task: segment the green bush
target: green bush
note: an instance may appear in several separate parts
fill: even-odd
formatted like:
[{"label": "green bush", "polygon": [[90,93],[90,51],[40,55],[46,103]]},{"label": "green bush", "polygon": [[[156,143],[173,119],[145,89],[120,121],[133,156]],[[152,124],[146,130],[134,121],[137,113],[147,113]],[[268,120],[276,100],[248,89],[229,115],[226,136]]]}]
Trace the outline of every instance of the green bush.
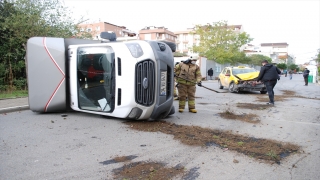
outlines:
[{"label": "green bush", "polygon": [[280,63],[276,65],[279,69],[284,69],[282,70],[287,69],[287,65],[284,63]]},{"label": "green bush", "polygon": [[186,53],[174,52],[173,56],[174,54],[174,57],[183,57],[188,55]]},{"label": "green bush", "polygon": [[1,85],[0,83],[0,93],[3,92],[8,91],[6,90],[10,87],[7,85]]},{"label": "green bush", "polygon": [[26,79],[20,78],[18,79],[14,79],[13,83],[15,88],[15,89],[19,90],[23,90],[26,89],[27,81]]}]

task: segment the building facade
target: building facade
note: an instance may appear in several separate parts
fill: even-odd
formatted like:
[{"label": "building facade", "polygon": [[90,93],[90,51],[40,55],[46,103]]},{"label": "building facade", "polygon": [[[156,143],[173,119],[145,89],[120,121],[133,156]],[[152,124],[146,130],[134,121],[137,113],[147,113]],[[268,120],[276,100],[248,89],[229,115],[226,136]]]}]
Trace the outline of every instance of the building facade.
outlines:
[{"label": "building facade", "polygon": [[281,43],[261,43],[260,46],[257,46],[250,44],[245,45],[244,49],[243,50],[247,55],[258,54],[260,54],[271,58],[273,64],[283,63],[290,64],[295,63],[295,57],[288,54],[288,48],[289,44],[285,42]]},{"label": "building facade", "polygon": [[179,31],[174,32],[174,33],[177,37],[176,42],[176,52],[182,53],[186,55],[189,55],[193,53],[191,49],[193,45],[199,45],[199,35],[195,35],[191,33],[194,32],[194,28],[188,28],[187,30]]},{"label": "building facade", "polygon": [[100,33],[102,32],[111,31],[115,32],[116,36],[119,37],[132,37],[136,36],[136,33],[130,30],[129,30],[124,26],[120,26],[116,25],[106,22],[99,22],[97,23],[89,23],[79,24],[80,30],[81,32],[85,31],[91,33],[93,37],[93,39],[100,39]]},{"label": "building facade", "polygon": [[163,40],[171,42],[175,42],[176,40],[176,35],[172,32],[167,29],[168,28],[163,27],[147,26],[139,31],[139,39],[142,40]]},{"label": "building facade", "polygon": [[288,47],[289,45],[285,42],[283,43],[261,43],[261,52],[269,53],[270,55],[268,56],[272,59],[272,63],[276,64],[281,63],[287,63],[288,55]]},{"label": "building facade", "polygon": [[[199,35],[193,34],[194,30],[194,28],[188,28],[185,30],[179,31],[175,31],[174,33],[177,37],[176,42],[177,52],[183,53],[187,55],[193,54],[192,50],[191,48],[195,45],[199,45],[200,41],[199,40]],[[241,25],[230,25],[226,27],[229,28],[233,30],[233,31],[237,33],[241,33],[245,31],[243,31],[243,26]]]},{"label": "building facade", "polygon": [[[199,35],[194,34],[194,28],[187,28],[186,30],[178,31],[174,32],[177,37],[176,42],[177,52],[183,53],[185,55],[185,59],[194,53],[191,48],[195,45],[199,45],[200,43],[200,39]],[[223,69],[225,67],[229,66],[229,64],[219,64],[214,61],[215,60],[210,60],[204,57],[201,57],[198,62],[199,65],[201,69],[201,73],[203,77],[207,77],[207,71],[211,68],[213,69],[214,73],[213,77],[216,78],[220,73]],[[236,33],[240,33],[244,32],[243,26],[241,25],[230,25],[226,27],[233,30],[232,31]],[[241,47],[240,50],[244,50],[244,47]]]}]

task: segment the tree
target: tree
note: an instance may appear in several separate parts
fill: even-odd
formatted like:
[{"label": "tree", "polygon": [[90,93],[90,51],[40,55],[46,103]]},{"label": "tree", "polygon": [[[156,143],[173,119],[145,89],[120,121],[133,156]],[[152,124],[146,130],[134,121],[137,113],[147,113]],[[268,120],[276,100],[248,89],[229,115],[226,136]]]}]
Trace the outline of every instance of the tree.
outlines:
[{"label": "tree", "polygon": [[287,69],[287,65],[284,63],[280,63],[276,65],[279,69],[284,69],[282,70]]},{"label": "tree", "polygon": [[293,70],[294,70],[298,71],[299,69],[298,65],[294,64],[290,64],[289,66],[288,64],[288,69]]},{"label": "tree", "polygon": [[252,54],[254,55],[249,55],[248,58],[250,59],[249,64],[251,64],[261,66],[262,61],[264,60],[268,60],[268,62],[271,62],[272,60],[271,58],[260,54]]},{"label": "tree", "polygon": [[199,46],[193,46],[192,51],[206,57],[206,58],[214,60],[218,63],[222,64],[229,63],[233,65],[239,63],[246,63],[250,60],[245,56],[244,52],[240,52],[240,47],[245,44],[253,40],[248,34],[244,32],[242,33],[238,33],[233,31],[234,27],[228,25],[226,21],[219,21],[219,22],[203,26],[201,25],[196,25],[193,33],[199,36],[200,41]]},{"label": "tree", "polygon": [[26,69],[25,61],[26,43],[29,38],[36,36],[43,36],[67,38],[75,37],[82,38],[89,38],[93,36],[88,33],[80,33],[80,29],[75,21],[71,16],[71,11],[64,7],[59,0],[0,0],[0,28],[1,26],[0,35],[1,42],[0,55],[0,63],[4,67],[0,67],[6,69],[5,73],[0,74],[0,84],[0,90],[6,88],[10,91],[14,89],[14,82],[18,79],[26,79]]},{"label": "tree", "polygon": [[[4,25],[9,17],[10,18],[12,15],[17,13],[17,11],[12,3],[9,3],[5,1],[1,1],[0,4],[0,57],[0,91],[5,90],[9,87],[12,88],[13,80],[12,62],[12,58],[15,48],[19,48],[19,44],[15,44],[15,42],[13,42],[11,37],[13,33],[13,30],[4,26]],[[19,56],[19,53],[15,53],[15,56]],[[10,85],[7,84],[8,80]],[[17,47],[14,45],[18,45]]]}]

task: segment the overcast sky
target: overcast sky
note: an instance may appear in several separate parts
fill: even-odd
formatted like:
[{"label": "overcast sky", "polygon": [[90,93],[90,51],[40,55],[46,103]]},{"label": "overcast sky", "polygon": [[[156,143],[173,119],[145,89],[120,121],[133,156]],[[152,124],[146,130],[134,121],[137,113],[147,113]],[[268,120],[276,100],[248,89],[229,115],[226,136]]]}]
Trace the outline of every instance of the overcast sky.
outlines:
[{"label": "overcast sky", "polygon": [[230,24],[235,25],[242,25],[245,31],[254,39],[250,44],[272,43],[285,42],[289,44],[289,53],[295,56],[298,64],[308,62],[317,52],[320,47],[320,0],[266,0],[239,0],[235,1],[229,0],[220,1],[216,0],[164,0],[160,1],[152,0],[135,1],[117,0],[118,1],[104,0],[64,0],[66,5],[72,9],[76,20],[83,16],[91,22],[105,21],[120,26],[125,26],[129,29],[137,32],[146,26],[163,26],[167,28],[171,31],[185,30],[192,27],[196,24],[205,24],[225,20]]}]

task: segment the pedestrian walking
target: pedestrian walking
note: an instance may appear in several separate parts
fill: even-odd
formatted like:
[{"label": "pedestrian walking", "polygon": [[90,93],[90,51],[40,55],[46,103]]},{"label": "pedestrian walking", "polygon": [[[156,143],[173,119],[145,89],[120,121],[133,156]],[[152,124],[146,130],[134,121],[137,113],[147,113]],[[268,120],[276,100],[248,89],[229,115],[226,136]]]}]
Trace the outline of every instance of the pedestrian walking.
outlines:
[{"label": "pedestrian walking", "polygon": [[287,73],[288,73],[286,69],[284,71],[285,77],[287,77]]},{"label": "pedestrian walking", "polygon": [[305,82],[305,86],[308,86],[308,79],[310,71],[306,68],[305,69],[303,73],[304,80]]},{"label": "pedestrian walking", "polygon": [[184,111],[186,102],[186,98],[188,97],[188,104],[189,112],[196,113],[197,111],[195,107],[195,100],[196,84],[201,87],[201,79],[202,79],[201,75],[200,68],[196,63],[198,59],[198,56],[194,55],[187,60],[182,62],[175,66],[175,71],[174,69],[176,79],[178,84],[179,104],[179,112],[181,113]]},{"label": "pedestrian walking", "polygon": [[257,82],[261,81],[265,84],[268,94],[269,98],[269,102],[266,104],[273,105],[274,105],[274,92],[273,90],[277,82],[280,78],[279,74],[281,74],[281,71],[275,66],[271,64],[269,64],[267,60],[263,60],[262,62],[262,66],[258,77],[257,80]]},{"label": "pedestrian walking", "polygon": [[211,67],[208,71],[208,75],[212,81],[213,72],[213,69]]},{"label": "pedestrian walking", "polygon": [[290,70],[289,73],[290,80],[292,80],[293,70]]}]

